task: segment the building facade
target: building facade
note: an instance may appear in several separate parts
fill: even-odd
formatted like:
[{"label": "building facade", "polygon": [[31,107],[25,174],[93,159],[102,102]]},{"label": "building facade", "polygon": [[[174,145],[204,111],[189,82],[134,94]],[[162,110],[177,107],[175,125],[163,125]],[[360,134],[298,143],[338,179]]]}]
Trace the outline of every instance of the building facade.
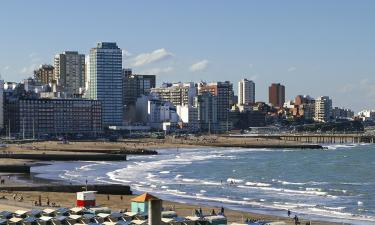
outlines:
[{"label": "building facade", "polygon": [[209,92],[203,92],[202,94],[198,95],[195,99],[195,104],[194,104],[197,109],[197,118],[201,131],[209,132],[210,133],[218,131],[218,127],[217,106],[217,97],[212,94]]},{"label": "building facade", "polygon": [[272,106],[277,107],[282,107],[285,101],[285,86],[280,84],[281,83],[273,83],[269,88],[269,102]]},{"label": "building facade", "polygon": [[255,103],[255,84],[253,81],[245,79],[242,79],[238,84],[238,105],[247,105]]},{"label": "building facade", "polygon": [[55,56],[54,61],[54,75],[60,87],[62,87],[63,91],[67,93],[67,96],[71,97],[77,95],[81,94],[80,90],[84,87],[85,83],[85,55],[79,53],[75,51],[67,51],[62,53]]},{"label": "building facade", "polygon": [[135,105],[135,103],[138,97],[142,95],[146,95],[150,94],[152,88],[155,88],[156,84],[156,76],[154,75],[144,75],[132,74],[132,71],[128,69],[123,69],[123,99],[124,105],[128,106],[129,105]]},{"label": "building facade", "polygon": [[102,109],[101,102],[96,100],[80,99],[25,99],[19,98],[10,100],[6,103],[5,112],[5,119],[8,123],[10,127],[8,127],[11,133],[21,138],[31,138],[52,137],[58,135],[80,134],[85,135],[95,135],[100,133],[103,131],[102,122]]},{"label": "building facade", "polygon": [[118,47],[116,43],[102,42],[98,43],[96,48],[92,48],[90,52],[88,65],[87,90],[86,96],[91,99],[102,101],[103,126],[121,126],[123,123],[123,104],[122,71],[122,50]]},{"label": "building facade", "polygon": [[233,84],[228,81],[223,82],[203,83],[199,83],[198,90],[200,95],[203,93],[207,92],[212,94],[212,95],[216,96],[217,108],[216,110],[217,114],[217,118],[218,122],[219,130],[223,131],[227,131],[231,129],[232,125],[229,114],[231,109],[233,96],[234,95],[233,90]]},{"label": "building facade", "polygon": [[54,74],[54,67],[51,65],[43,64],[45,65],[41,65],[38,69],[34,70],[34,79],[38,82],[42,84],[48,84],[56,81]]},{"label": "building facade", "polygon": [[328,122],[331,120],[332,114],[332,100],[327,96],[322,96],[315,99],[315,113],[314,120],[318,122]]},{"label": "building facade", "polygon": [[159,99],[173,103],[175,106],[180,105],[192,105],[194,101],[194,98],[197,94],[197,88],[196,88],[194,83],[176,83],[169,85],[165,85],[162,87],[157,88],[153,88],[151,89],[151,93],[159,98]]}]

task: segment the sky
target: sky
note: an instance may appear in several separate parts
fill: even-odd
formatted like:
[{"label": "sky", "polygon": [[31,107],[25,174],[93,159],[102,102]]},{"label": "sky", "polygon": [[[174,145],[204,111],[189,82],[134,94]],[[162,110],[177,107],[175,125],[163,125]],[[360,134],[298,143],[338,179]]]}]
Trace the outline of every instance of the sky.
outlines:
[{"label": "sky", "polygon": [[0,5],[0,73],[5,81],[19,81],[32,75],[32,71],[41,64],[52,64],[54,55],[63,51],[74,50],[85,54],[100,41],[115,41],[123,50],[124,68],[132,68],[135,73],[156,74],[158,83],[167,82],[232,81],[236,92],[238,80],[245,78],[253,80],[256,84],[256,101],[268,101],[268,86],[272,83],[283,83],[286,87],[286,98],[291,99],[300,94],[315,97],[326,95],[332,97],[334,106],[350,108],[356,111],[364,109],[375,109],[375,1],[371,0],[317,0],[311,1],[289,0],[238,0],[234,1],[212,0],[198,0],[180,1],[162,0],[148,1],[138,0],[130,1],[66,0],[62,1],[46,0],[1,0]]}]

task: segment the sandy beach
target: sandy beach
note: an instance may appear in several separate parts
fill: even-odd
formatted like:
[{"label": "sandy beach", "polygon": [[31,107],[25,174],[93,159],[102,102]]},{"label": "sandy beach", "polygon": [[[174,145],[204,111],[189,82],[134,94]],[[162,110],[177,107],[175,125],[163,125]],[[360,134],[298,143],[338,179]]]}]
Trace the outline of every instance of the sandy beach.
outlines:
[{"label": "sandy beach", "polygon": [[[74,207],[76,196],[74,193],[68,193],[28,192],[6,193],[2,192],[0,196],[4,196],[6,199],[0,200],[0,210],[6,210],[11,211],[17,209],[23,209],[27,210],[35,207],[34,202],[38,200],[39,196],[42,196],[42,201],[44,205],[40,208],[49,208],[46,203],[48,198],[50,202],[62,207]],[[239,211],[226,209],[225,212],[229,222],[240,222],[247,218],[263,220],[267,220],[284,221],[290,225],[294,224],[291,218],[287,218],[274,216],[243,212]],[[97,195],[97,201],[99,205],[108,207],[114,210],[121,210],[130,209],[130,204],[131,200],[134,196],[127,195],[122,197],[118,195]],[[220,209],[220,206],[214,207],[216,208],[188,204],[176,203],[177,202],[163,201],[163,207],[168,209],[170,208],[175,210],[180,216],[188,216],[192,215],[193,211],[201,207],[204,212],[208,214],[213,208],[217,213]],[[337,223],[325,222],[320,222],[314,221],[313,224],[320,225],[333,225]],[[13,199],[14,194],[16,194],[16,198],[20,198],[22,196],[24,200],[21,202]],[[302,219],[302,224],[308,222]]]}]

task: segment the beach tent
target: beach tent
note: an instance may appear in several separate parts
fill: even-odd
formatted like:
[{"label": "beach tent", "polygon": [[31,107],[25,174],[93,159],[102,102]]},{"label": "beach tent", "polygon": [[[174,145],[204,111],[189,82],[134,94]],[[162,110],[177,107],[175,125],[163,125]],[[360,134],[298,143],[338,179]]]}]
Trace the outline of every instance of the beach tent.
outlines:
[{"label": "beach tent", "polygon": [[13,217],[13,213],[12,213],[8,211],[1,211],[0,214],[0,218],[5,219],[9,219]]},{"label": "beach tent", "polygon": [[95,223],[95,215],[93,214],[84,214],[80,220],[86,224],[91,223]]},{"label": "beach tent", "polygon": [[12,219],[11,217],[8,221],[8,225],[16,225],[21,224],[21,222],[23,219],[22,218],[14,217]]},{"label": "beach tent", "polygon": [[75,214],[78,214],[84,211],[86,209],[82,207],[72,207],[74,208],[70,208],[70,211]]},{"label": "beach tent", "polygon": [[58,216],[52,219],[52,224],[55,225],[62,225],[66,224],[67,220],[67,217],[65,216]]},{"label": "beach tent", "polygon": [[122,221],[123,219],[123,214],[119,212],[112,212],[109,217],[109,219],[111,222]]},{"label": "beach tent", "polygon": [[162,211],[162,218],[174,218],[178,216],[176,212],[174,211]]},{"label": "beach tent", "polygon": [[203,217],[210,223],[208,224],[215,225],[226,225],[227,223],[227,218],[225,216],[219,215],[215,215],[213,216],[207,216]]},{"label": "beach tent", "polygon": [[69,216],[69,212],[71,211],[67,208],[58,208],[55,212],[56,215],[63,216]]},{"label": "beach tent", "polygon": [[26,214],[29,216],[30,216],[38,218],[41,216],[42,212],[42,210],[36,209],[32,209],[32,210],[27,212]]},{"label": "beach tent", "polygon": [[111,210],[107,207],[91,207],[91,208],[86,210],[85,212],[88,213],[94,214],[96,215],[100,213],[106,213],[110,214],[111,212]]},{"label": "beach tent", "polygon": [[37,221],[38,219],[34,217],[30,216],[28,217],[23,219],[22,224],[25,225],[36,225],[37,223]]},{"label": "beach tent", "polygon": [[16,210],[14,214],[18,217],[25,218],[27,215],[26,216],[27,212],[28,211],[21,210],[17,210],[17,212]]},{"label": "beach tent", "polygon": [[7,224],[7,220],[5,219],[0,219],[0,225],[6,225]]},{"label": "beach tent", "polygon": [[47,208],[43,210],[42,215],[48,217],[54,216],[54,214],[56,210],[55,209]]},{"label": "beach tent", "polygon": [[139,225],[143,225],[147,223],[147,221],[145,220],[133,220],[129,222],[132,224]]}]

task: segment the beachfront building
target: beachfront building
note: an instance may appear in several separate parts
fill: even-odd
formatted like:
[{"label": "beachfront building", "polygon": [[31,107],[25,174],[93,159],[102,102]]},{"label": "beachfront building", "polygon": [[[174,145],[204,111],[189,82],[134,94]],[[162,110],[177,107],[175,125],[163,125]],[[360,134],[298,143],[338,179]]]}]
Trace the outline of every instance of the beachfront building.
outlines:
[{"label": "beachfront building", "polygon": [[333,108],[332,109],[332,117],[335,119],[340,119],[349,120],[353,118],[354,116],[354,111],[351,110],[346,108],[335,107]]},{"label": "beachfront building", "polygon": [[101,102],[97,100],[79,99],[80,98],[70,99],[50,99],[28,98],[13,98],[7,100],[5,107],[5,121],[9,122],[11,134],[19,137],[20,138],[43,138],[52,137],[60,135],[74,135],[76,134],[92,136],[101,133],[103,129],[102,124],[102,109]]},{"label": "beachfront building", "polygon": [[59,86],[61,86],[63,91],[70,97],[79,95],[81,94],[81,90],[84,86],[85,82],[85,55],[79,53],[75,51],[67,51],[56,55],[54,59],[54,76],[57,81]]},{"label": "beachfront building", "polygon": [[364,121],[375,121],[375,110],[363,110],[361,111],[357,114],[359,118],[363,120]]},{"label": "beachfront building", "polygon": [[216,97],[216,104],[217,124],[217,130],[222,131],[229,131],[232,127],[232,122],[229,117],[230,110],[233,103],[233,86],[231,82],[227,81],[223,82],[217,82],[207,83],[201,82],[198,86],[198,91],[200,95],[207,92],[211,94]]},{"label": "beachfront building", "polygon": [[331,120],[332,114],[332,100],[327,96],[322,96],[315,99],[315,113],[314,120],[318,122],[328,122]]},{"label": "beachfront building", "polygon": [[179,83],[169,84],[165,83],[162,87],[154,88],[151,89],[151,93],[155,96],[162,100],[170,102],[176,106],[179,105],[189,105],[191,106],[193,104],[194,98],[197,94],[197,89],[194,83],[190,82],[191,83]]},{"label": "beachfront building", "polygon": [[163,130],[163,123],[168,123],[173,124],[170,126],[177,126],[177,124],[179,120],[178,116],[176,112],[176,107],[170,102],[157,99],[149,99],[147,103],[147,114],[148,124],[151,128],[159,130]]},{"label": "beachfront building", "polygon": [[253,81],[245,79],[242,79],[238,84],[238,105],[248,105],[254,103],[255,103],[255,84]]},{"label": "beachfront building", "polygon": [[136,105],[137,99],[143,95],[148,96],[150,93],[152,88],[155,88],[156,82],[156,75],[145,75],[133,74],[131,69],[123,69],[123,92],[124,114],[124,121],[129,124],[137,122]]},{"label": "beachfront building", "polygon": [[198,95],[195,99],[195,104],[194,104],[197,109],[197,118],[201,131],[204,131],[210,133],[218,131],[218,127],[217,106],[217,97],[211,93],[209,92],[203,92],[202,94]]},{"label": "beachfront building", "polygon": [[54,67],[51,65],[43,64],[45,65],[41,65],[38,69],[34,70],[34,79],[38,82],[42,84],[48,84],[56,81],[56,79],[54,75]]},{"label": "beachfront building", "polygon": [[113,126],[121,126],[123,123],[123,98],[122,75],[122,50],[118,47],[116,43],[100,42],[96,47],[91,49],[89,57],[87,79],[87,88],[85,96],[90,99],[101,101],[102,105],[103,125],[104,127]]},{"label": "beachfront building", "polygon": [[179,118],[179,120],[181,123],[181,128],[186,128],[190,130],[188,131],[197,131],[201,128],[200,127],[198,119],[198,109],[196,106],[192,106],[184,105],[183,106],[179,105],[176,107],[176,111]]},{"label": "beachfront building", "polygon": [[152,88],[155,88],[156,84],[156,76],[154,75],[147,75],[133,74],[131,69],[123,69],[123,101],[125,105],[135,105],[136,99],[142,95],[146,95],[150,94]]},{"label": "beachfront building", "polygon": [[277,107],[282,107],[285,101],[285,86],[280,84],[281,83],[273,83],[269,88],[269,102],[272,106]]}]

